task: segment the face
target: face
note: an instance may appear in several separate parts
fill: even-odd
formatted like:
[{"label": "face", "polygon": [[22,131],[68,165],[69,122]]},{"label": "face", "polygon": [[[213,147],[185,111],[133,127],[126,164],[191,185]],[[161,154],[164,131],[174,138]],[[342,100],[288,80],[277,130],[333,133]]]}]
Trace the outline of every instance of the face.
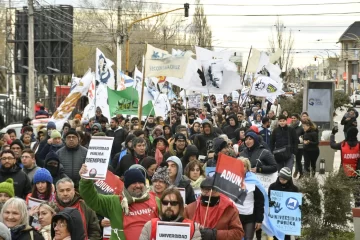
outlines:
[{"label": "face", "polygon": [[242,121],[244,117],[242,114],[238,114],[237,117],[239,121]]},{"label": "face", "polygon": [[60,137],[56,137],[58,138],[53,138],[53,144],[56,145],[61,144],[62,141]]},{"label": "face", "polygon": [[287,111],[283,111],[283,116],[284,114],[287,118],[288,116],[288,112]]},{"label": "face", "polygon": [[8,228],[12,228],[21,224],[21,217],[22,217],[18,208],[16,208],[12,205],[11,205],[6,208],[8,209],[4,209],[3,214],[3,222]]},{"label": "face", "polygon": [[16,162],[16,160],[14,156],[12,154],[8,153],[5,153],[1,156],[0,160],[1,158],[1,165],[5,168],[10,168],[14,166]]},{"label": "face", "polygon": [[40,141],[43,141],[45,139],[45,135],[42,133],[40,133],[39,136]]},{"label": "face", "polygon": [[258,114],[256,118],[256,119],[258,122],[261,121],[261,115]]},{"label": "face", "polygon": [[129,193],[132,197],[136,197],[137,198],[142,196],[144,191],[145,191],[145,187],[144,183],[138,182],[131,184],[127,189]]},{"label": "face", "polygon": [[61,219],[57,220],[59,221],[53,223],[53,226],[55,234],[54,240],[61,240],[65,239],[65,238],[70,236],[70,234],[67,228],[67,224],[65,220]]},{"label": "face", "polygon": [[234,119],[231,119],[229,120],[230,126],[235,126],[235,120]]},{"label": "face", "polygon": [[96,116],[101,116],[101,112],[102,114],[101,110],[96,110]]},{"label": "face", "polygon": [[12,141],[16,139],[16,134],[14,133],[10,133],[9,136]]},{"label": "face", "polygon": [[175,143],[176,145],[176,149],[182,150],[185,149],[185,144],[186,146],[185,142],[186,141],[182,139],[178,139]]},{"label": "face", "polygon": [[168,161],[168,165],[169,177],[171,178],[175,178],[177,175],[178,168],[176,163],[172,161]]},{"label": "face", "polygon": [[211,129],[209,125],[207,124],[203,126],[203,132],[206,134],[210,134],[211,133]]},{"label": "face", "polygon": [[355,116],[355,112],[352,110],[350,111],[349,112],[350,116]]},{"label": "face", "polygon": [[47,183],[45,182],[38,182],[37,184],[36,182],[36,187],[39,193],[43,193],[42,194],[46,192],[47,188]]},{"label": "face", "polygon": [[66,140],[66,144],[69,148],[73,148],[77,146],[78,146],[79,142],[79,140],[77,136],[73,134],[69,134],[68,136],[67,134]]},{"label": "face", "polygon": [[246,136],[245,143],[248,148],[251,148],[254,144],[254,139],[252,139],[252,138],[248,136],[247,138]]},{"label": "face", "polygon": [[291,119],[291,121],[293,124],[297,122],[298,119],[294,116],[292,116]]},{"label": "face", "polygon": [[285,184],[289,181],[281,177],[279,177],[279,180],[281,184]]},{"label": "face", "polygon": [[57,189],[57,195],[60,200],[65,203],[68,203],[73,200],[75,194],[75,190],[73,185],[69,182],[62,182],[64,183],[59,183]]},{"label": "face", "polygon": [[134,145],[134,151],[139,155],[144,155],[145,153],[146,148],[146,144],[144,143],[138,143],[138,145],[137,143],[135,147]]},{"label": "face", "polygon": [[21,153],[22,151],[20,146],[16,144],[15,144],[13,145],[12,145],[10,149],[15,153],[15,157],[17,158],[21,156]]},{"label": "face", "polygon": [[304,124],[302,125],[305,132],[309,130],[310,128],[310,126],[306,124]]},{"label": "face", "polygon": [[163,118],[159,118],[159,122],[161,125],[164,121]]},{"label": "face", "polygon": [[148,177],[149,176],[153,176],[154,172],[155,173],[157,166],[157,164],[154,164],[150,166],[147,170]]},{"label": "face", "polygon": [[304,121],[308,120],[308,115],[306,114],[304,114],[301,116],[301,120]]},{"label": "face", "polygon": [[157,148],[163,149],[165,146],[165,144],[163,140],[159,140],[156,145],[156,149]]},{"label": "face", "polygon": [[10,200],[10,196],[6,193],[0,193],[0,203],[5,203],[9,198]]},{"label": "face", "polygon": [[160,180],[157,180],[152,182],[153,186],[153,189],[155,193],[160,194],[164,191],[167,187],[166,183]]},{"label": "face", "polygon": [[94,120],[90,120],[89,123],[90,129],[92,127],[95,121]]},{"label": "face", "polygon": [[149,117],[148,119],[148,123],[152,124],[154,122],[154,118],[153,117]]},{"label": "face", "polygon": [[164,132],[165,132],[166,135],[169,135],[170,133],[170,129],[169,128],[165,128]]},{"label": "face", "polygon": [[99,128],[97,126],[93,126],[92,129],[92,134],[98,133],[99,132]]},{"label": "face", "polygon": [[23,153],[21,157],[21,161],[25,168],[29,168],[33,167],[35,163],[35,159],[28,153]]},{"label": "face", "polygon": [[170,195],[166,195],[162,201],[162,215],[168,218],[170,218],[178,215],[179,213],[180,208],[179,206],[179,202],[178,202],[175,194],[168,194]]},{"label": "face", "polygon": [[38,217],[40,225],[43,227],[51,224],[51,220],[53,215],[51,211],[48,209],[44,207],[40,207],[39,210]]},{"label": "face", "polygon": [[171,121],[172,124],[175,124],[176,122],[176,118],[172,118]]},{"label": "face", "polygon": [[240,138],[240,139],[244,139],[245,137],[245,131],[241,131],[239,132]]},{"label": "face", "polygon": [[216,197],[220,196],[220,193],[214,190],[212,190],[212,193],[210,188],[201,188],[201,195],[204,196],[209,196]]},{"label": "face", "polygon": [[279,126],[284,127],[287,123],[285,119],[280,119],[279,122]]},{"label": "face", "polygon": [[69,130],[69,126],[68,128],[67,126],[63,128],[63,133],[66,134]]},{"label": "face", "polygon": [[193,125],[193,128],[195,132],[199,132],[200,130],[200,124],[197,123]]},{"label": "face", "polygon": [[273,118],[274,117],[274,113],[275,112],[271,111],[268,113],[269,117],[269,118]]},{"label": "face", "polygon": [[26,134],[25,136],[24,134],[23,141],[25,143],[30,143],[31,139],[30,135]]},{"label": "face", "polygon": [[197,156],[195,155],[193,155],[189,157],[189,162],[197,160]]},{"label": "face", "polygon": [[196,181],[200,176],[200,166],[196,165],[195,166],[194,168],[190,170],[189,175],[190,179],[194,181]]}]

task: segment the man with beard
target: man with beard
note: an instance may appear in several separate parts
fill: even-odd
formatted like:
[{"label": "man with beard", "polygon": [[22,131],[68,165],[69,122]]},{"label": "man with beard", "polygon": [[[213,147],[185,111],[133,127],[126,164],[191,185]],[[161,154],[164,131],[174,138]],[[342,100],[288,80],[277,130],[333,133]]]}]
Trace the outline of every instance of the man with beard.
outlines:
[{"label": "man with beard", "polygon": [[117,117],[113,117],[110,122],[110,128],[106,133],[106,135],[110,137],[114,137],[113,143],[112,146],[111,154],[110,158],[113,159],[113,158],[117,153],[121,152],[122,148],[122,144],[125,140],[126,139],[127,131],[120,126],[119,125],[119,121]]},{"label": "man with beard", "polygon": [[198,148],[200,156],[201,155],[202,155],[206,156],[209,150],[211,150],[213,147],[213,139],[217,137],[219,135],[215,133],[213,129],[213,125],[211,123],[208,119],[204,119],[202,122],[203,132],[202,134],[199,134],[195,136],[194,141],[194,145]]},{"label": "man with beard", "polygon": [[[92,180],[85,179],[81,179],[80,184],[80,193],[83,198],[89,207],[95,211],[100,215],[109,219],[112,227],[110,240],[121,239],[139,239],[140,233],[145,223],[152,219],[158,217],[160,206],[155,195],[149,193],[149,191],[145,185],[145,177],[139,169],[134,168],[126,171],[124,175],[124,187],[122,195],[119,200],[119,195],[104,195],[97,193],[96,189]],[[79,173],[81,175],[88,172],[87,166],[84,163]]]},{"label": "man with beard", "polygon": [[56,184],[56,202],[60,210],[62,210],[67,207],[76,208],[80,213],[84,227],[86,239],[93,240],[98,240],[102,239],[100,232],[101,232],[99,224],[99,221],[95,212],[85,204],[81,197],[75,190],[73,181],[69,178],[64,178],[59,180]]},{"label": "man with beard", "polygon": [[5,150],[0,153],[1,168],[0,169],[0,182],[2,182],[9,178],[12,178],[14,182],[15,196],[25,199],[26,195],[31,192],[31,184],[29,179],[25,172],[24,173],[18,164],[17,164],[14,152],[10,150]]},{"label": "man with beard", "polygon": [[211,240],[216,240],[243,239],[244,235],[244,231],[239,218],[239,214],[237,209],[233,202],[226,196],[213,189],[214,177],[208,177],[200,184],[201,192],[201,196],[194,202],[186,206],[184,216],[190,218],[196,223],[204,225],[200,230],[202,239]]},{"label": "man with beard", "polygon": [[24,146],[22,142],[20,141],[22,140],[16,139],[10,144],[10,149],[14,152],[17,163],[19,163],[22,168],[21,157],[22,151],[24,150]]},{"label": "man with beard", "polygon": [[181,133],[177,133],[176,135],[175,133],[174,141],[171,141],[170,143],[168,152],[165,153],[163,157],[165,160],[170,157],[172,156],[176,156],[181,159],[185,154],[187,145],[188,145],[186,136],[185,135]]},{"label": "man with beard", "polygon": [[[190,225],[190,240],[201,240],[201,234],[199,229],[199,225],[195,225],[193,221],[184,217],[184,203],[180,193],[178,189],[172,187],[165,190],[162,195],[160,199],[161,203],[161,212],[159,218],[154,218],[147,222],[144,226],[140,235],[139,240],[149,240],[156,239],[157,226],[157,222],[160,221],[166,222],[189,223]],[[176,232],[173,233],[176,234]]]}]

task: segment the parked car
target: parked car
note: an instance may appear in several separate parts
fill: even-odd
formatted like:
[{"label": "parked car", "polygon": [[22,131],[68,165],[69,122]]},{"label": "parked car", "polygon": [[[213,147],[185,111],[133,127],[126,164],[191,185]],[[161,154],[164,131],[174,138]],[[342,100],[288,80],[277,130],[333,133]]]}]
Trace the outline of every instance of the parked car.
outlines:
[{"label": "parked car", "polygon": [[354,106],[352,107],[357,107],[355,106],[360,105],[360,90],[355,90],[352,96],[350,97],[352,105]]},{"label": "parked car", "polygon": [[[9,129],[15,129],[18,138],[19,137],[21,136],[22,123],[13,123],[0,130],[0,133],[7,133],[5,132]],[[34,132],[35,136],[37,133],[37,127],[40,125],[45,125],[46,127],[47,123],[51,120],[51,118],[48,118],[44,119],[36,119],[32,120],[32,125]],[[61,131],[61,128],[56,127],[59,128],[56,130]]]}]

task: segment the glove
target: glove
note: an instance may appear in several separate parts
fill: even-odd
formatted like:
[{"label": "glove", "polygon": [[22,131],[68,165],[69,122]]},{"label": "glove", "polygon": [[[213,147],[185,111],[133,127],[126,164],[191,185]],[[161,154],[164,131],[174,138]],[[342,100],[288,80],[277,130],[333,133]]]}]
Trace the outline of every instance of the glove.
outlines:
[{"label": "glove", "polygon": [[201,237],[202,240],[216,240],[217,229],[216,231],[216,229],[204,228],[202,229],[200,229]]},{"label": "glove", "polygon": [[333,136],[334,135],[338,132],[338,127],[334,126],[336,127],[333,127],[332,132]]},{"label": "glove", "polygon": [[273,207],[274,206],[276,202],[274,201],[269,201],[269,207]]}]

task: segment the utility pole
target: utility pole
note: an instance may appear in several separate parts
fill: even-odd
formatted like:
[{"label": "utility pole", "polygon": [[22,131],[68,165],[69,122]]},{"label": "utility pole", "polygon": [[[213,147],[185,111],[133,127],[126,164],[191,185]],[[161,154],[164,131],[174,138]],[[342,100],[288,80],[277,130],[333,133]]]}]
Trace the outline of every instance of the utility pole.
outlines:
[{"label": "utility pole", "polygon": [[120,83],[121,75],[120,77],[121,65],[121,57],[122,59],[121,50],[121,46],[123,41],[122,30],[121,28],[120,30],[121,22],[122,3],[122,0],[119,0],[118,10],[117,33],[117,40],[116,38],[117,53],[116,72],[116,82],[115,80],[116,85]]},{"label": "utility pole", "polygon": [[35,115],[35,94],[34,90],[35,88],[34,84],[35,78],[34,54],[34,11],[33,0],[28,0],[28,90],[29,112],[29,117],[33,119]]}]

